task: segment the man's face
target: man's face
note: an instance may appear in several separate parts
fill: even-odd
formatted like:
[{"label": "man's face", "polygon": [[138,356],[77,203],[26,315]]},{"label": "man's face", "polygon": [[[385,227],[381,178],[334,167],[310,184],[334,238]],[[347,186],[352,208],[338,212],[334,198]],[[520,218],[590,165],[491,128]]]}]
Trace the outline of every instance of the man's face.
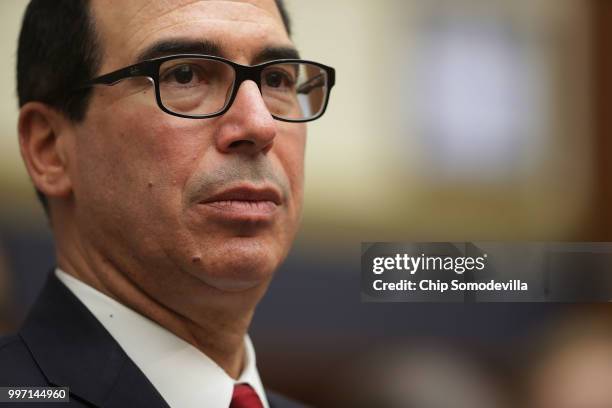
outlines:
[{"label": "man's face", "polygon": [[[100,260],[118,268],[147,293],[167,299],[193,294],[192,290],[206,286],[233,291],[265,286],[288,252],[299,223],[303,190],[303,165],[306,130],[303,124],[287,123],[274,120],[266,108],[255,83],[248,81],[243,83],[229,111],[220,117],[205,119],[187,119],[172,116],[160,110],[155,101],[154,86],[145,78],[134,78],[110,87],[96,86],[85,121],[76,127],[72,173],[77,226],[99,251]],[[292,47],[274,0],[217,1],[169,0],[92,1],[92,9],[102,53],[101,75],[137,62],[137,56],[157,42],[171,40],[177,43],[211,42],[218,45],[223,57],[245,65],[254,64],[266,48]]]}]

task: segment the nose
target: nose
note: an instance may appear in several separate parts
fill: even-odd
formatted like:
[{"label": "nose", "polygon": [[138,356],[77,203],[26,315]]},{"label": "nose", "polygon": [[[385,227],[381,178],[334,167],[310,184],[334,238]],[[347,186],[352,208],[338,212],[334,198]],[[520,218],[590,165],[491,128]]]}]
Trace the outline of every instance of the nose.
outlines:
[{"label": "nose", "polygon": [[224,153],[241,153],[251,155],[265,153],[271,149],[276,135],[276,124],[267,107],[255,82],[248,80],[241,84],[230,109],[220,117],[220,126],[217,133],[215,142],[218,150]]}]

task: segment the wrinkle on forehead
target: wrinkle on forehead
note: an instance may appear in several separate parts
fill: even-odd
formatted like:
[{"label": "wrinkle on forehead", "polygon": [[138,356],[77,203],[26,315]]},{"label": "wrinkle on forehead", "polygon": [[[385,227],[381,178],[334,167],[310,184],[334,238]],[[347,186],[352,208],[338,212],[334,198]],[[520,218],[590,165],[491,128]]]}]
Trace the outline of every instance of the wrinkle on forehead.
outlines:
[{"label": "wrinkle on forehead", "polygon": [[[210,31],[222,28],[227,22],[225,20],[217,19],[208,19],[204,20],[200,19],[193,19],[179,22],[165,26],[162,26],[155,30],[143,36],[142,40],[129,47],[135,51],[142,49],[144,43],[151,42],[152,38],[156,37],[156,34],[163,31],[170,35],[175,34],[180,37],[181,32],[180,28],[184,26],[188,26],[191,24],[202,22],[206,22]],[[256,33],[263,37],[262,32],[259,28],[263,26],[261,23],[248,20],[232,20],[233,23],[240,23],[243,28],[247,25],[254,26],[250,30],[251,32]],[[221,38],[220,40],[216,40],[215,42],[222,45],[226,42]]]},{"label": "wrinkle on forehead", "polygon": [[[275,1],[271,0],[183,0],[159,0],[155,1],[145,1],[142,6],[135,11],[133,15],[127,23],[132,25],[142,14],[146,13],[150,15],[142,17],[143,21],[140,23],[148,23],[147,19],[163,17],[180,9],[191,6],[197,3],[210,4],[232,3],[238,7],[255,7],[268,13],[272,17],[281,19],[280,13],[276,6]],[[113,0],[121,4],[121,0]]]},{"label": "wrinkle on forehead", "polygon": [[195,30],[199,30],[202,34],[223,28],[223,24],[237,24],[228,33],[238,30],[262,37],[264,33],[272,34],[282,41],[289,42],[281,17],[274,0],[140,0],[129,0],[102,0],[93,4],[93,10],[97,21],[102,20],[100,30],[106,44],[105,54],[121,52],[133,55],[137,53],[142,44],[153,39],[159,32],[168,32],[169,34],[180,35],[181,27],[185,26],[186,35],[198,35]]}]

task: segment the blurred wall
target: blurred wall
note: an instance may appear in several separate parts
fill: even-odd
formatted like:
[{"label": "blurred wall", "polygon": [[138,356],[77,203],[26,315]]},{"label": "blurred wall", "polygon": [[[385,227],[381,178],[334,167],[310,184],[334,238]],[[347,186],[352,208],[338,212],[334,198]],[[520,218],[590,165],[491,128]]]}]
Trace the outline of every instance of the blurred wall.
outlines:
[{"label": "blurred wall", "polygon": [[18,113],[15,82],[16,51],[17,39],[22,17],[27,1],[23,0],[8,0],[0,3],[0,18],[2,22],[0,26],[0,54],[4,57],[0,58],[0,189],[2,200],[0,200],[0,225],[12,224],[21,227],[34,227],[43,222],[42,214],[34,198],[31,186],[20,157],[16,130]]},{"label": "blurred wall", "polygon": [[342,241],[478,239],[563,240],[583,238],[593,204],[594,173],[593,158],[591,47],[588,2],[573,0],[505,1],[465,0],[346,2],[288,2],[295,20],[295,39],[305,56],[326,61],[338,69],[338,78],[329,113],[324,119],[311,125],[308,152],[305,234],[324,239],[335,225]]}]

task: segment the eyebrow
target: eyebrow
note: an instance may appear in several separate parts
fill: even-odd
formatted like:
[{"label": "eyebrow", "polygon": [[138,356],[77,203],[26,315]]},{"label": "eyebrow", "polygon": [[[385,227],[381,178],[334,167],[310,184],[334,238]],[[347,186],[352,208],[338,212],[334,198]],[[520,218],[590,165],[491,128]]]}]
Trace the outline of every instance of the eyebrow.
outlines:
[{"label": "eyebrow", "polygon": [[135,62],[138,62],[174,54],[202,54],[222,57],[223,56],[220,45],[214,42],[206,40],[200,41],[175,39],[173,40],[161,40],[151,45],[138,54]]},{"label": "eyebrow", "polygon": [[[207,40],[192,40],[173,39],[169,40],[161,40],[149,46],[139,53],[134,63],[175,54],[198,54],[225,57],[222,48],[218,43]],[[251,62],[253,65],[273,60],[282,59],[300,59],[299,53],[294,47],[274,46],[268,46],[259,51],[255,56]]]},{"label": "eyebrow", "polygon": [[300,59],[299,52],[295,48],[291,47],[265,47],[264,49],[257,53],[252,62],[252,64],[257,64],[262,63],[268,61],[280,59]]}]

